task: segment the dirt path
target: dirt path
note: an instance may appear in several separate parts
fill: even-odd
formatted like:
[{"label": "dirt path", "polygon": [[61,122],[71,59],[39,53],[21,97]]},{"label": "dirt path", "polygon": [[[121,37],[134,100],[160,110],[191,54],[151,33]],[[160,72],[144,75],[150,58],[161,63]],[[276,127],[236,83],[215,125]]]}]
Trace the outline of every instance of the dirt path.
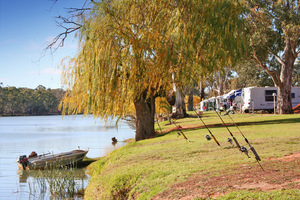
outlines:
[{"label": "dirt path", "polygon": [[232,172],[224,171],[220,173],[222,175],[210,177],[212,176],[210,174],[202,175],[195,175],[191,177],[185,182],[174,185],[172,188],[164,192],[154,199],[193,199],[196,197],[200,197],[205,198],[212,197],[214,198],[219,197],[236,190],[253,189],[264,191],[279,189],[300,189],[300,151],[282,158],[270,158],[263,162],[264,172],[258,165],[251,167],[245,165],[237,168]]}]

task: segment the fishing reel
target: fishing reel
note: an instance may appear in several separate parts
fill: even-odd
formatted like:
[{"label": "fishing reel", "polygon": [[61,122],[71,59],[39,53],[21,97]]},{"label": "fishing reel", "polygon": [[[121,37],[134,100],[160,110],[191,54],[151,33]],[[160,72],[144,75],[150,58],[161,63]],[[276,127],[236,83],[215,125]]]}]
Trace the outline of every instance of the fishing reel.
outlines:
[{"label": "fishing reel", "polygon": [[248,154],[249,154],[248,151],[248,149],[246,147],[242,146],[240,146],[240,145],[234,136],[232,140],[231,138],[228,138],[227,141],[233,146],[234,146],[233,141],[234,140],[235,143],[239,150],[243,153],[245,153],[245,155],[249,158],[250,158]]},{"label": "fishing reel", "polygon": [[249,154],[249,150],[251,150],[254,155],[256,160],[258,161],[262,161],[261,160],[259,156],[254,148],[255,147],[252,147],[249,143],[249,147],[251,148],[247,149],[246,147],[242,146],[240,147],[240,151],[246,154],[249,159],[251,157],[247,154]]},{"label": "fishing reel", "polygon": [[205,135],[205,137],[208,141],[212,139],[209,135]]},{"label": "fishing reel", "polygon": [[233,146],[234,146],[233,141],[231,138],[228,138],[227,141],[228,142]]},{"label": "fishing reel", "polygon": [[240,151],[244,153],[249,157],[247,158],[250,158],[248,154],[250,149],[253,153],[255,157],[255,158],[257,161],[259,165],[262,169],[264,172],[264,170],[260,163],[258,162],[262,160],[260,158],[259,156],[254,148],[254,147],[251,146],[249,142],[248,144],[250,148],[248,150],[246,147],[242,146],[240,147]]},{"label": "fishing reel", "polygon": [[242,146],[238,149],[242,152],[246,154],[245,155],[249,158],[250,158],[249,153],[247,148],[243,146]]}]

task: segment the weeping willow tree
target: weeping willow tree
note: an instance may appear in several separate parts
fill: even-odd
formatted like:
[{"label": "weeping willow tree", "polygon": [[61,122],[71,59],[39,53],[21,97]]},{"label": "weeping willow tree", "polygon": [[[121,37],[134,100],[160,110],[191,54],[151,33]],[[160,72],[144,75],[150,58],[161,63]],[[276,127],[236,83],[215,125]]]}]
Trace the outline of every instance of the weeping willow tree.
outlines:
[{"label": "weeping willow tree", "polygon": [[141,0],[137,1],[127,0],[106,0],[94,3],[92,10],[80,18],[81,28],[78,32],[79,44],[79,50],[77,55],[65,64],[63,72],[65,83],[69,89],[62,103],[64,111],[74,114],[82,112],[106,119],[112,117],[123,118],[130,112],[129,108],[134,105],[136,113],[136,141],[152,137],[155,133],[154,128],[155,98],[165,93],[165,89],[170,87],[172,80],[171,74],[176,73],[176,84],[180,86],[187,84],[190,77],[212,68],[215,60],[231,59],[238,51],[236,33],[238,28],[239,14],[238,3],[234,1],[211,1],[197,0],[193,1],[155,0],[151,1]]}]

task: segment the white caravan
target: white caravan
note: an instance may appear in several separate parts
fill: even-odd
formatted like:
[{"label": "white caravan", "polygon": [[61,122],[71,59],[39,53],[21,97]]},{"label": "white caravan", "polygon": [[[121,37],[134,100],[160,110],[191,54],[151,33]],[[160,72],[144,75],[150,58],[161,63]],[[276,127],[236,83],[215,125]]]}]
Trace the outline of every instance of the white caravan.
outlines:
[{"label": "white caravan", "polygon": [[210,98],[211,99],[201,101],[199,106],[201,106],[196,110],[205,111],[214,110],[214,109],[216,106],[216,97],[214,97]]},{"label": "white caravan", "polygon": [[241,95],[242,93],[242,89],[238,89],[240,90],[233,90],[228,93],[224,95],[223,96],[222,101],[224,106],[226,103],[227,108],[228,108],[234,104],[235,104],[237,109],[239,110],[241,107],[242,103],[242,99]]},{"label": "white caravan", "polygon": [[230,108],[231,104],[236,104],[238,109],[239,109],[242,102],[241,94],[242,90],[243,89],[238,89],[240,90],[233,90],[226,94],[222,96],[213,97],[207,100],[203,100],[197,105],[197,109],[201,111],[206,111],[215,109],[219,109],[222,106],[226,106],[227,109]]},{"label": "white caravan", "polygon": [[[273,112],[274,110],[274,97],[275,99],[275,106],[277,106],[277,87],[249,87],[247,88],[243,88],[242,96],[243,102],[242,110],[247,113],[251,110],[267,110]],[[300,87],[292,87],[291,96],[292,94],[292,108],[300,103]]]}]

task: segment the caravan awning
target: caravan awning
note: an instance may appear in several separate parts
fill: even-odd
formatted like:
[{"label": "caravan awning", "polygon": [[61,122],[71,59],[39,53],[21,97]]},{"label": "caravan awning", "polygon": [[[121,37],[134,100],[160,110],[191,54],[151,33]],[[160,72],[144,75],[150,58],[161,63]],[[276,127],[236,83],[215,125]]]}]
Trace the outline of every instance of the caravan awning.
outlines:
[{"label": "caravan awning", "polygon": [[240,90],[236,90],[232,95],[231,94],[229,98],[232,99],[236,97],[237,96],[241,96],[242,93],[242,89],[238,89]]}]

